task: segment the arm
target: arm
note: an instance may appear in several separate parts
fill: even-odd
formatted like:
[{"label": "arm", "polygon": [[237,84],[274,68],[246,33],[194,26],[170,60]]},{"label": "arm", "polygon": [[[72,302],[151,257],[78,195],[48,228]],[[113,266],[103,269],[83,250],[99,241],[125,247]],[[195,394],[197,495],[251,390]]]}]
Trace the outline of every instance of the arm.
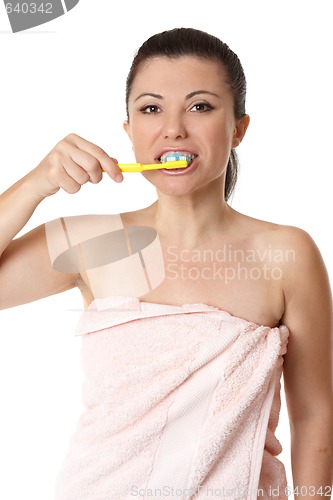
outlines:
[{"label": "arm", "polygon": [[114,181],[121,172],[115,160],[111,158],[99,147],[78,136],[71,134],[61,141],[55,147],[38,166],[0,196],[0,309],[11,307],[64,291],[75,286],[77,277],[73,274],[59,273],[53,269],[49,258],[44,225],[40,226],[19,238],[14,239],[30,218],[37,206],[47,197],[54,194],[61,188],[70,193],[75,193],[79,191],[82,185],[89,181],[97,184],[102,178],[102,169],[106,171]]},{"label": "arm", "polygon": [[308,499],[331,498],[333,474],[333,401],[332,378],[332,297],[326,269],[318,249],[308,234],[303,231],[293,229],[289,242],[295,250],[295,261],[288,264],[285,289],[285,311],[282,321],[290,330],[289,344],[284,363],[284,385],[291,432],[291,461],[295,496]]}]

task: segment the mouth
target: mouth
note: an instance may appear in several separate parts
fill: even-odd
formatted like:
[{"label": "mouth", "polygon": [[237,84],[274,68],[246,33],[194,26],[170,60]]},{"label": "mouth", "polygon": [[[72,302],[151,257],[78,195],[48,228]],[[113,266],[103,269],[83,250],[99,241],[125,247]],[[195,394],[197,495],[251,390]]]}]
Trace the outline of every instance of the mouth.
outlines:
[{"label": "mouth", "polygon": [[185,151],[171,151],[173,152],[168,152],[164,153],[159,157],[157,158],[160,163],[166,163],[171,161],[175,161],[184,160],[188,163],[187,167],[186,167],[180,170],[186,170],[191,164],[198,155]]}]

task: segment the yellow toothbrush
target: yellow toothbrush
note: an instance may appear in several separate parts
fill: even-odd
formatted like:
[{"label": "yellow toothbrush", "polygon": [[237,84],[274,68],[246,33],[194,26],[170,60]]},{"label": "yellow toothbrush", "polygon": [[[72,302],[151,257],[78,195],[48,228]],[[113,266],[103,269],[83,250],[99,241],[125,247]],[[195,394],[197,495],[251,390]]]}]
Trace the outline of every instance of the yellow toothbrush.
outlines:
[{"label": "yellow toothbrush", "polygon": [[122,172],[141,172],[144,170],[168,169],[184,168],[188,166],[188,162],[185,160],[178,160],[174,161],[171,161],[163,163],[149,164],[134,163],[128,164],[117,164]]}]

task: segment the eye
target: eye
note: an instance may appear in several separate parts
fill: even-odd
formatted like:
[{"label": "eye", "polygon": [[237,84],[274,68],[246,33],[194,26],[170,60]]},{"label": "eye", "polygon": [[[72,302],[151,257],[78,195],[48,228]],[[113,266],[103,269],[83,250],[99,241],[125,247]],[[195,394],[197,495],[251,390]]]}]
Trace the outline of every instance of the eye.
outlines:
[{"label": "eye", "polygon": [[211,110],[214,109],[213,106],[206,102],[199,102],[201,103],[197,103],[191,107],[190,112],[206,112]]},{"label": "eye", "polygon": [[159,107],[156,105],[147,105],[141,108],[140,109],[141,112],[147,114],[152,114],[159,113],[161,111]]}]

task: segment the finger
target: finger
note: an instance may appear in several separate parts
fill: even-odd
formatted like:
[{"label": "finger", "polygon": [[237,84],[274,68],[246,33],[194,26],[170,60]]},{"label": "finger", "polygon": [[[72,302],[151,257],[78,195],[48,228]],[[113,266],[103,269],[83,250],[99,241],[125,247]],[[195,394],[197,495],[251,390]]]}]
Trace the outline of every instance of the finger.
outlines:
[{"label": "finger", "polygon": [[111,178],[117,182],[122,182],[123,180],[123,175],[121,170],[118,164],[118,160],[114,158],[108,157],[111,159],[112,163],[103,167],[103,171],[105,171]]},{"label": "finger", "polygon": [[121,182],[123,180],[123,176],[121,171],[116,160],[108,155],[103,149],[96,145],[90,142],[75,134],[71,134],[65,139],[74,144],[75,144],[77,148],[84,151],[92,156],[98,160],[101,169],[105,171],[111,178],[117,182]]},{"label": "finger", "polygon": [[[83,183],[77,182],[77,180],[70,175],[69,175],[68,171],[74,170],[74,166],[69,167],[69,162],[67,161],[66,169],[63,165],[61,168],[59,173],[58,184],[60,188],[61,188],[68,193],[71,194],[77,193],[80,190]],[[89,181],[89,176],[88,179]]]},{"label": "finger", "polygon": [[[74,146],[69,150],[69,154],[72,161],[71,165],[75,164],[81,167],[81,170],[87,172],[88,178],[85,182],[89,181],[95,184],[99,183],[102,179],[102,169],[100,163],[97,158],[86,152]],[[78,175],[83,176],[82,172],[78,172]]]}]

